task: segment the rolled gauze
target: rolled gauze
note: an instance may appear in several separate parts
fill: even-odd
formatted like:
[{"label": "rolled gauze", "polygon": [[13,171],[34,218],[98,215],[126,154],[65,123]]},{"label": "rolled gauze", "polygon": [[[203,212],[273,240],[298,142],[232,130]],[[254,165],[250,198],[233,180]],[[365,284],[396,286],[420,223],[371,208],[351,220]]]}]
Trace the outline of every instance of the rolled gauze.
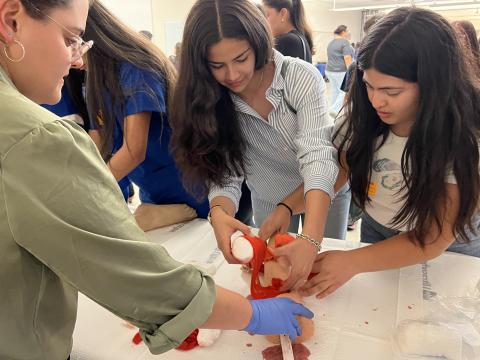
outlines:
[{"label": "rolled gauze", "polygon": [[431,356],[444,357],[450,360],[462,360],[462,336],[445,326],[431,322],[407,320],[399,324],[395,333],[396,347],[400,354],[411,356]]},{"label": "rolled gauze", "polygon": [[247,263],[252,260],[253,256],[253,248],[251,244],[247,239],[240,235],[236,236],[234,235],[231,239],[231,243],[232,253],[234,257],[242,263]]},{"label": "rolled gauze", "polygon": [[206,347],[210,346],[214,344],[221,334],[221,330],[213,329],[199,329],[199,331],[197,337],[197,341],[200,347]]}]

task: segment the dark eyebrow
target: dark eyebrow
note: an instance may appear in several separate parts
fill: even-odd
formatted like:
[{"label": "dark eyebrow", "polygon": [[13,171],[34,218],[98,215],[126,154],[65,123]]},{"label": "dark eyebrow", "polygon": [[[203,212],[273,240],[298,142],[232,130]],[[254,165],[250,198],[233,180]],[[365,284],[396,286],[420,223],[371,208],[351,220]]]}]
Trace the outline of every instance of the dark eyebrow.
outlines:
[{"label": "dark eyebrow", "polygon": [[[248,48],[239,55],[234,58],[233,60],[237,60],[238,59],[248,52],[251,49],[249,48]],[[207,61],[212,64],[224,64],[221,62]]]},{"label": "dark eyebrow", "polygon": [[[402,90],[405,88],[403,87],[382,87],[377,89],[381,90]],[[363,77],[362,80],[363,82],[371,87],[372,87],[371,84],[369,84]]]}]

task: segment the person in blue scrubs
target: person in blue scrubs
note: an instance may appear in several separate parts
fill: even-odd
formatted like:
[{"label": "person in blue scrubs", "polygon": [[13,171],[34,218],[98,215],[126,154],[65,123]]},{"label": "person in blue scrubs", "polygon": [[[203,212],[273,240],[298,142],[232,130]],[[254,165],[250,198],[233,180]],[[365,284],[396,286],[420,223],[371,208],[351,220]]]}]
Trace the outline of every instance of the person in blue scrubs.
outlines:
[{"label": "person in blue scrubs", "polygon": [[56,105],[42,104],[43,107],[60,117],[73,121],[82,127],[86,131],[88,131],[90,127],[90,123],[86,106],[83,95],[84,73],[81,69],[71,67],[69,74],[65,79],[65,85],[62,89],[62,98]]},{"label": "person in blue scrubs", "polygon": [[162,204],[186,204],[196,210],[199,217],[206,217],[208,213],[208,201],[199,201],[184,189],[179,172],[169,151],[170,139],[172,131],[169,124],[169,98],[173,89],[176,76],[176,71],[164,54],[149,41],[122,23],[104,7],[99,6],[90,10],[84,35],[93,40],[95,45],[86,55],[86,100],[92,124],[90,134],[99,147],[101,153],[118,182],[126,198],[128,198],[128,185],[131,181],[140,188],[140,200],[145,203]]},{"label": "person in blue scrubs", "polygon": [[[123,114],[116,114],[115,122],[112,157],[109,163],[112,168],[112,160],[115,156],[125,145],[125,120],[130,116],[145,112],[151,114],[144,160],[123,179],[122,192],[126,193],[125,184],[128,188],[127,179],[137,185],[140,190],[140,198],[143,203],[168,204],[185,203],[196,210],[199,216],[206,217],[208,210],[208,202],[200,203],[187,193],[181,184],[179,173],[169,150],[170,139],[172,131],[168,123],[167,99],[165,97],[165,87],[161,78],[156,74],[143,70],[128,62],[123,62],[120,66],[120,84],[124,92],[128,94],[124,107]],[[145,89],[149,89],[154,92],[150,94]]]}]

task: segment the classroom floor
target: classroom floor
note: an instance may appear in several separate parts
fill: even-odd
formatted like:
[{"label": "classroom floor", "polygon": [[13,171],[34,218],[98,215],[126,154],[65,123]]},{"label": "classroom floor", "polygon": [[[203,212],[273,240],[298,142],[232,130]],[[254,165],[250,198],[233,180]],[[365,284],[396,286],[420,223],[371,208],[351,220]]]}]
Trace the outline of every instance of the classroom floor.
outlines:
[{"label": "classroom floor", "polygon": [[355,225],[355,229],[350,231],[347,231],[347,239],[345,240],[352,241],[356,241],[360,242],[360,232],[361,220],[358,220]]}]

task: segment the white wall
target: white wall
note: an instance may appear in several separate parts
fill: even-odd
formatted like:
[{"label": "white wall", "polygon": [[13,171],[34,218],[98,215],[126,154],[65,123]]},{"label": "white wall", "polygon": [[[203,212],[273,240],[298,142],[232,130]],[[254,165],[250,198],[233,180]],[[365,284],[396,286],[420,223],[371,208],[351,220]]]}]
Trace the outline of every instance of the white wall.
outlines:
[{"label": "white wall", "polygon": [[[168,55],[172,54],[176,42],[181,41],[184,23],[189,11],[196,0],[101,0],[105,5],[121,19],[136,30],[150,30],[154,36],[153,41],[158,46]],[[314,33],[314,39],[317,52],[314,58],[314,62],[321,61],[326,61],[326,48],[329,42],[333,37],[333,30],[340,24],[347,25],[352,35],[351,42],[358,42],[361,38],[361,11],[335,12],[330,10],[333,6],[333,0],[303,0],[308,19]],[[472,21],[478,30],[480,26],[480,15],[472,10],[466,11],[452,11],[441,13],[450,20],[468,19]],[[253,0],[260,3],[260,0]]]},{"label": "white wall", "polygon": [[[316,43],[317,55],[313,58],[317,61],[326,61],[326,47],[328,43],[333,37],[333,32],[338,25],[343,24],[347,25],[351,31],[352,35],[352,42],[357,42],[360,38],[361,11],[343,12],[333,12],[329,10],[332,8],[332,1],[315,0],[313,1],[304,0],[304,4],[308,19],[312,28],[315,32],[317,41]],[[182,28],[189,11],[195,0],[152,0],[153,26],[154,42],[168,55],[173,53],[173,47],[177,41],[181,41],[182,31],[178,30]]]},{"label": "white wall", "polygon": [[163,0],[101,0],[104,5],[118,17],[136,31],[145,30],[152,32],[153,28],[152,5],[152,1],[157,2],[163,2]]},{"label": "white wall", "polygon": [[438,12],[445,17],[450,21],[454,21],[467,20],[471,21],[478,33],[480,29],[480,13],[478,9],[470,9],[466,10],[456,10],[444,11]]},{"label": "white wall", "polygon": [[189,11],[196,0],[152,0],[153,27],[154,43],[158,46],[168,55],[173,54],[174,47],[175,43],[182,40],[183,30],[183,26]]},{"label": "white wall", "polygon": [[[111,11],[135,30],[150,30],[153,34],[153,41],[158,46],[168,55],[172,54],[176,42],[181,41],[183,33],[183,26],[189,11],[196,0],[101,0]],[[361,32],[361,11],[339,12],[329,11],[333,6],[332,0],[303,0],[308,20],[314,32],[315,45],[317,53],[314,57],[314,61],[326,61],[326,47],[333,36],[334,29],[341,24],[347,25],[351,32],[353,42],[360,40]]]},{"label": "white wall", "polygon": [[314,40],[316,53],[312,62],[326,62],[327,59],[326,50],[328,43],[334,38],[333,31],[340,25],[346,25],[351,34],[351,42],[358,42],[361,38],[361,11],[357,11],[335,12],[330,10],[333,6],[331,1],[317,1],[304,1],[304,6],[307,18],[314,33]]}]

